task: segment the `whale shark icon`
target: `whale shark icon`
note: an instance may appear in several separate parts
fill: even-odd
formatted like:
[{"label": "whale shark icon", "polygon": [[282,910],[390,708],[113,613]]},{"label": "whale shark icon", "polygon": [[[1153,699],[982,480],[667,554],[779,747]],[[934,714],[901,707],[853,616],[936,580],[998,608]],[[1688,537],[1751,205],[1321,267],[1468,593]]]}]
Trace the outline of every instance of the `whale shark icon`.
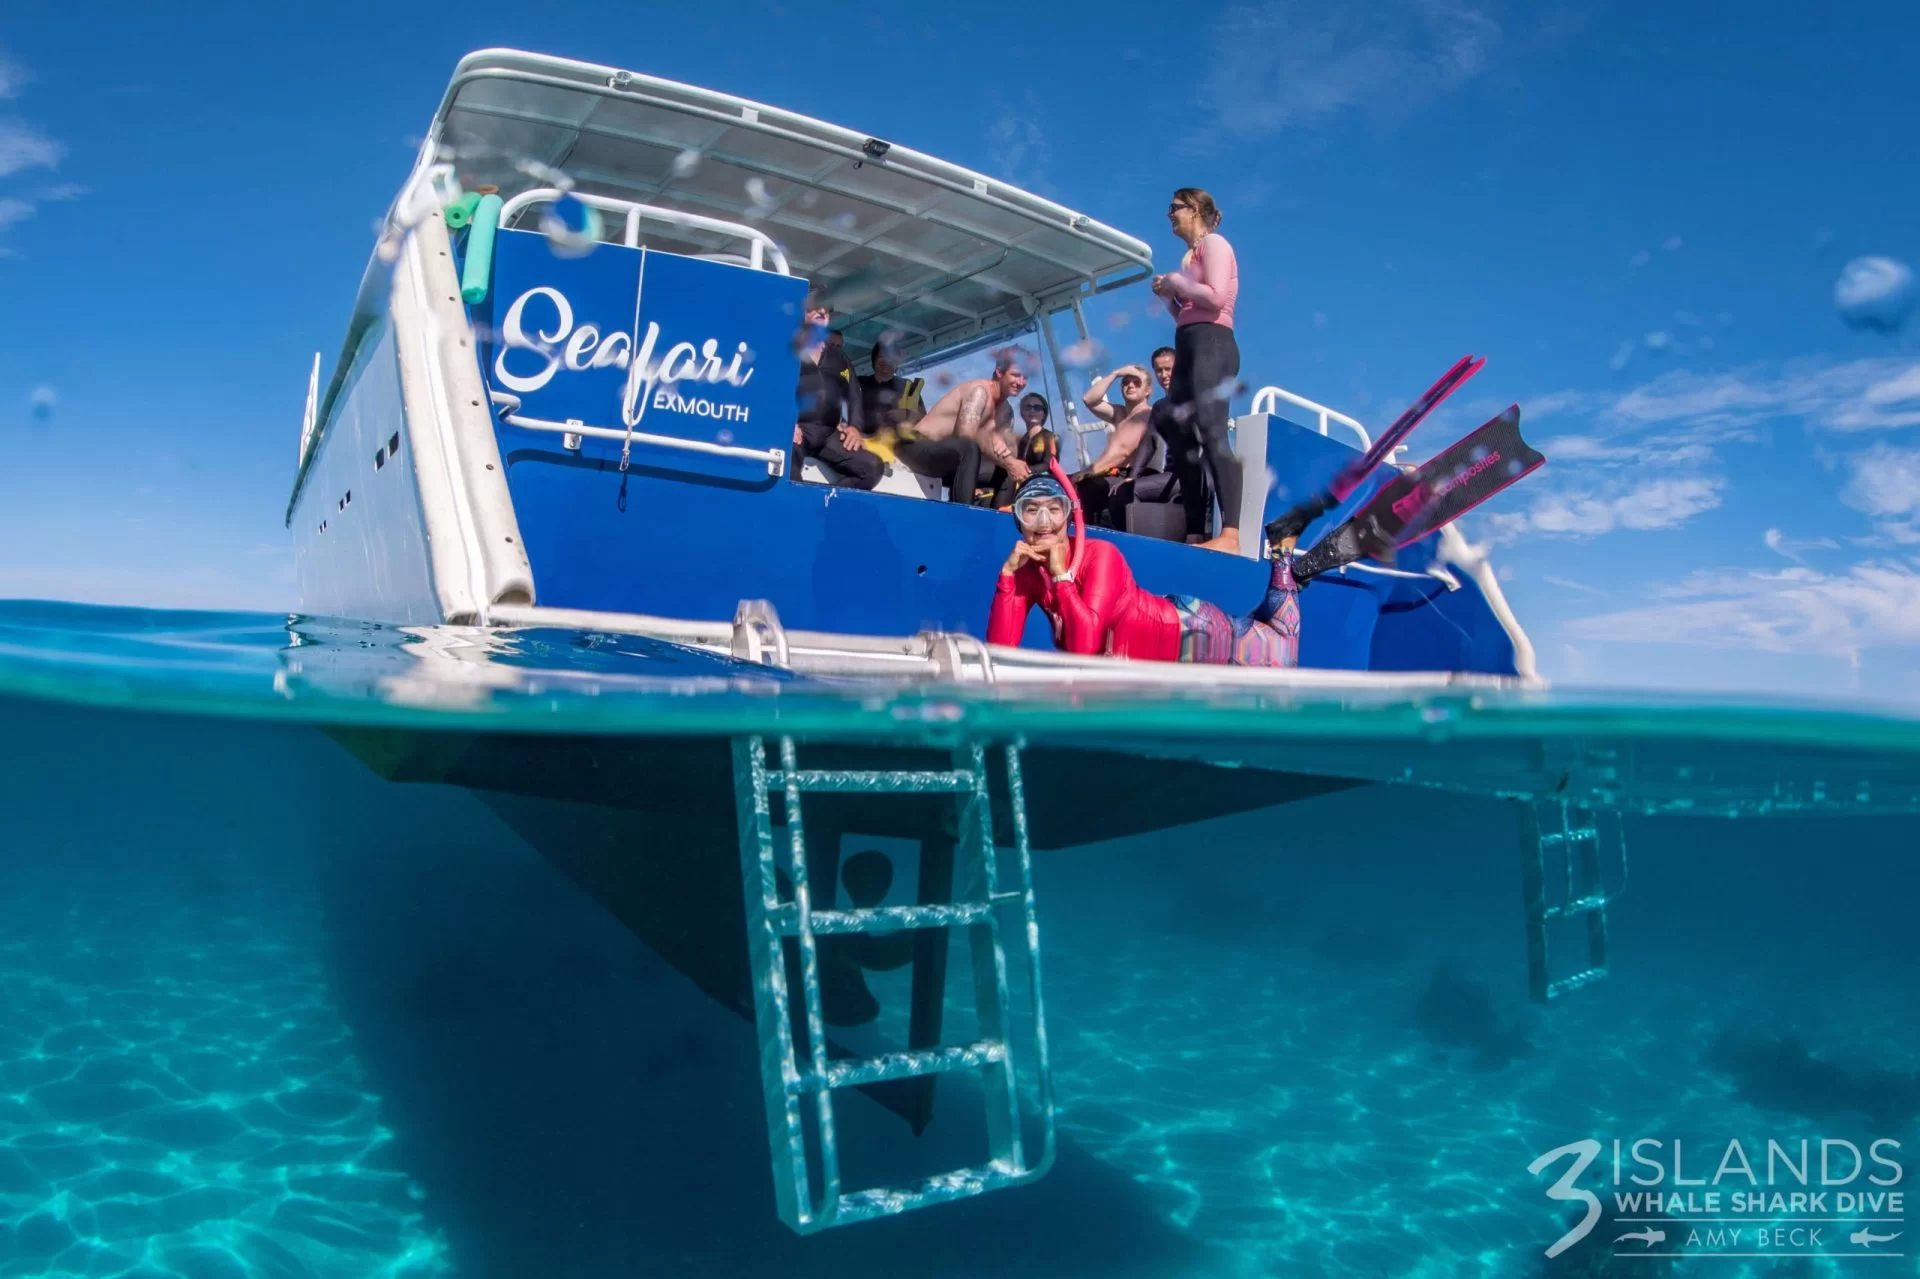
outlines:
[{"label": "whale shark icon", "polygon": [[1849,1237],[1849,1241],[1855,1245],[1864,1246],[1890,1242],[1900,1237],[1900,1232],[1888,1235],[1875,1235],[1867,1228],[1863,1228],[1852,1233]]},{"label": "whale shark icon", "polygon": [[1629,1240],[1642,1241],[1648,1249],[1659,1243],[1664,1242],[1667,1236],[1664,1231],[1649,1228],[1643,1230],[1625,1233],[1613,1240],[1615,1244]]}]

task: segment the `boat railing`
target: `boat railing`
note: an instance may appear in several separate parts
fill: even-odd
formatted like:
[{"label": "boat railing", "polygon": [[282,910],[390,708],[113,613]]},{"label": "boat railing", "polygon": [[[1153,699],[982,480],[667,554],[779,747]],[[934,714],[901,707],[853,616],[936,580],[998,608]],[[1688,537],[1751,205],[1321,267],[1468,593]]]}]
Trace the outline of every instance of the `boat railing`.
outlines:
[{"label": "boat railing", "polygon": [[788,454],[783,448],[756,449],[687,438],[661,435],[636,430],[596,426],[575,418],[558,422],[519,414],[521,398],[508,392],[489,390],[489,396],[498,417],[504,423],[521,428],[560,434],[564,449],[577,451],[586,437],[618,441],[630,446],[634,444],[758,462],[766,466],[770,475],[776,479],[785,473]]},{"label": "boat railing", "polygon": [[[792,274],[785,254],[766,233],[745,224],[655,205],[576,191],[564,192],[557,188],[535,188],[515,196],[502,205],[501,222],[507,224],[520,213],[537,204],[553,204],[567,194],[599,212],[621,214],[625,217],[622,242],[628,248],[638,248],[641,244],[641,223],[645,220],[736,237],[746,242],[747,250],[742,264],[757,270],[768,269],[766,263],[770,261],[773,270],[782,275]],[[727,260],[741,261],[733,255],[727,255]]]},{"label": "boat railing", "polygon": [[1251,411],[1256,414],[1276,415],[1278,404],[1287,404],[1316,416],[1318,433],[1328,437],[1330,424],[1337,422],[1352,431],[1358,439],[1360,449],[1363,453],[1371,449],[1372,443],[1369,433],[1356,419],[1274,385],[1268,385],[1255,392]]}]

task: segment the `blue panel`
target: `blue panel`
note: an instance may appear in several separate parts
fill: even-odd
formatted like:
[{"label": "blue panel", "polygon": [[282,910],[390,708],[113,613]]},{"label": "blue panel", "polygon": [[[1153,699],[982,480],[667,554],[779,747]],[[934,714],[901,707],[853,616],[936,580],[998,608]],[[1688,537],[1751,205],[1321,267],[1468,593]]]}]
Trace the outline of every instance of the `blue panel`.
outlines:
[{"label": "blue panel", "polygon": [[[471,310],[481,337],[479,354],[491,388],[520,395],[523,416],[764,449],[790,446],[799,366],[793,341],[806,284],[797,278],[670,254],[604,244],[583,258],[558,257],[539,233],[500,231],[489,297]],[[632,459],[695,476],[753,477],[757,464],[636,444]],[[586,457],[619,457],[621,442],[589,439],[582,451]]]}]

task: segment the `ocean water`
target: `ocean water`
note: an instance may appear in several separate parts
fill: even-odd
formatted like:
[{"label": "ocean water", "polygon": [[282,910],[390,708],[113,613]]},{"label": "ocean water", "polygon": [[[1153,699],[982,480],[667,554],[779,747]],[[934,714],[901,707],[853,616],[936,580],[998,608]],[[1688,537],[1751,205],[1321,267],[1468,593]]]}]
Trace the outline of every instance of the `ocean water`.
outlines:
[{"label": "ocean water", "polygon": [[[605,1277],[639,1275],[1162,1276],[1915,1275],[1905,1196],[1920,1130],[1920,722],[1866,709],[1526,694],[1388,697],[977,695],[831,687],[625,638],[390,628],[309,619],[0,604],[0,1276]],[[856,734],[907,747],[1019,736],[1035,749],[1104,745],[1359,783],[1277,806],[1035,854],[1034,872],[1058,1114],[1059,1160],[1032,1186],[801,1238],[776,1218],[753,1026],[698,988],[543,853],[572,820],[618,812],[622,792],[663,782],[607,763],[641,739],[719,741],[745,733],[791,733],[804,744]],[[1545,792],[1620,811],[1631,873],[1609,912],[1609,975],[1542,1007],[1528,1000],[1518,797]],[[957,1167],[978,1144],[978,1091],[950,1076],[923,1138],[859,1096],[841,1103],[848,1168]],[[476,787],[432,780],[430,743],[500,741],[503,734],[583,752],[529,753],[491,785],[572,789],[529,814]],[[1547,1257],[1584,1205],[1547,1196],[1572,1155],[1530,1172],[1539,1157],[1586,1138],[1601,1152],[1571,1184],[1601,1197],[1604,1217],[1578,1244]],[[608,818],[637,864],[695,860],[677,827]],[[1028,807],[1100,803],[1109,778],[1036,779]],[[883,1030],[897,1019],[903,972],[869,972]],[[1827,1196],[1745,1212],[1730,1196],[1772,1189]],[[1612,1196],[1651,1189],[1693,1197],[1628,1211]],[[1808,1172],[1767,1164],[1769,1141]]]}]

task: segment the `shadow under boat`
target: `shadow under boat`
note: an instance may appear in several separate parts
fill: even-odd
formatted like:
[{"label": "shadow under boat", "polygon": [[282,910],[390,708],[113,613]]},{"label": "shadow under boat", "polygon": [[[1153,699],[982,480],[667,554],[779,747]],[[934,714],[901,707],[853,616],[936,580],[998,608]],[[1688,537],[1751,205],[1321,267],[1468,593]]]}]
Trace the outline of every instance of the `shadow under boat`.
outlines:
[{"label": "shadow under boat", "polygon": [[[749,1021],[755,1018],[731,741],[721,738],[448,733],[407,729],[334,727],[328,733],[376,773],[389,781],[448,784],[468,789],[657,954],[715,1001]],[[1282,805],[1370,783],[1360,780],[1285,773],[1084,748],[1034,745],[1020,752],[1026,794],[1044,798],[1027,812],[1029,845],[1035,852],[1060,850]],[[952,902],[956,836],[950,796],[813,793],[803,801],[813,908],[835,908],[842,835],[908,840],[918,844],[917,905]],[[913,931],[907,1049],[940,1046],[946,1005],[947,928]],[[803,747],[808,769],[945,769],[953,764],[944,748],[826,742]],[[860,1090],[922,1132],[933,1116],[935,1075],[863,1086]],[[990,751],[996,843],[1013,843],[1004,760]],[[859,1056],[828,1034],[829,1058]],[[784,824],[782,796],[774,794],[774,822]]]}]

